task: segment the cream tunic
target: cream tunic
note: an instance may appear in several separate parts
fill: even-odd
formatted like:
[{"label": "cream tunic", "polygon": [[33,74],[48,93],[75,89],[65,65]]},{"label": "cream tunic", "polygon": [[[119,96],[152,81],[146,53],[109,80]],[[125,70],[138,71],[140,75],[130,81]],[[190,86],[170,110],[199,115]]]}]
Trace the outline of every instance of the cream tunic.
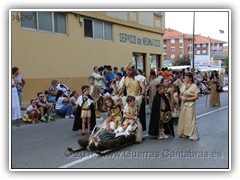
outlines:
[{"label": "cream tunic", "polygon": [[[181,109],[179,117],[178,128],[178,134],[181,135],[191,136],[195,133],[196,129],[196,118],[195,105],[195,101],[189,101],[185,102],[182,102],[181,105]],[[180,90],[181,95],[187,97],[192,97],[197,94],[201,92],[195,84],[192,84],[187,90],[186,84],[183,84]]]}]

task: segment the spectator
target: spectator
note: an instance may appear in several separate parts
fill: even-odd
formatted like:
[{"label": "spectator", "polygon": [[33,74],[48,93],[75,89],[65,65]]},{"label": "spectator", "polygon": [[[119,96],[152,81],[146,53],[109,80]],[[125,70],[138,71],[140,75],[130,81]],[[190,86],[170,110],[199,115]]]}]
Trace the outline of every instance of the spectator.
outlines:
[{"label": "spectator", "polygon": [[112,71],[112,69],[110,66],[108,69],[108,73],[106,77],[107,83],[107,90],[111,89],[110,88],[111,83],[115,80],[114,75]]},{"label": "spectator", "polygon": [[24,122],[25,121],[32,122],[33,124],[38,123],[39,123],[39,119],[38,121],[40,113],[40,112],[36,105],[36,100],[34,99],[33,98],[30,102],[31,105],[27,107],[27,108],[23,117]]},{"label": "spectator", "polygon": [[37,93],[37,97],[36,102],[37,108],[41,109],[40,110],[41,119],[40,120],[44,122],[51,121],[55,120],[54,119],[54,118],[50,116],[51,111],[52,103],[46,102],[48,101],[44,98],[44,94],[42,92],[38,92],[40,93]]},{"label": "spectator", "polygon": [[23,95],[23,88],[25,84],[25,81],[19,73],[19,68],[17,67],[13,67],[12,70],[13,75],[15,80],[18,82],[16,87],[17,89],[19,100],[20,106],[21,108],[21,104]]},{"label": "spectator", "polygon": [[65,116],[65,118],[70,118],[74,119],[73,111],[72,110],[72,106],[73,106],[71,102],[70,104],[70,97],[68,96],[64,96],[64,92],[61,90],[60,89],[57,93],[56,98],[56,113],[61,116]]},{"label": "spectator", "polygon": [[124,67],[121,67],[120,74],[121,72],[122,76],[125,76],[125,72]]},{"label": "spectator", "polygon": [[114,67],[113,78],[115,78],[116,79],[118,71],[118,68],[116,67]]},{"label": "spectator", "polygon": [[101,74],[99,74],[98,69],[98,68],[96,65],[93,69],[93,71],[92,75],[95,79],[94,84],[99,87],[100,87],[100,88],[104,86],[104,76],[103,78]]},{"label": "spectator", "polygon": [[21,110],[20,106],[18,93],[17,90],[16,86],[17,87],[19,82],[18,81],[16,78],[16,73],[15,75],[16,69],[17,68],[12,68],[12,119],[13,121],[20,120],[21,120]]},{"label": "spectator", "polygon": [[73,115],[75,114],[76,110],[76,102],[79,96],[79,95],[78,91],[73,91],[70,95],[70,102],[72,103],[72,107]]},{"label": "spectator", "polygon": [[115,95],[117,92],[118,94],[118,92],[122,86],[123,85],[123,81],[122,83],[120,83],[122,78],[122,74],[121,73],[117,73],[116,80],[113,81],[110,86],[110,90],[112,87],[113,91],[112,95]]},{"label": "spectator", "polygon": [[48,102],[55,103],[56,103],[56,95],[58,90],[57,85],[58,85],[58,81],[57,80],[53,80],[51,83],[51,87],[49,87],[48,92]]},{"label": "spectator", "polygon": [[181,71],[178,75],[178,78],[177,79],[173,84],[179,87],[180,89],[183,83],[184,83],[183,74]]}]

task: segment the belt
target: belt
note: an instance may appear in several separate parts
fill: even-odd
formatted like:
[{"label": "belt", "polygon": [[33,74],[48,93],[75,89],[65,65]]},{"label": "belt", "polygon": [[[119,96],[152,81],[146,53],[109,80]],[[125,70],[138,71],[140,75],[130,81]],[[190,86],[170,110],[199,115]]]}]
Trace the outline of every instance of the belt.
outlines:
[{"label": "belt", "polygon": [[82,110],[86,110],[84,111],[90,110],[90,108],[82,108]]}]

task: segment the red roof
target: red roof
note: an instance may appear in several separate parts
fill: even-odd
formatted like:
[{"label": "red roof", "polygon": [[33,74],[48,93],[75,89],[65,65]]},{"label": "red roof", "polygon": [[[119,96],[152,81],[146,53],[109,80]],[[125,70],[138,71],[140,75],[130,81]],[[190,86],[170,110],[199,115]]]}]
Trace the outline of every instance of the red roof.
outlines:
[{"label": "red roof", "polygon": [[163,37],[165,38],[163,39],[177,38],[181,38],[184,34],[184,38],[192,38],[192,35],[190,34],[183,33],[173,29],[167,28],[169,29],[165,29],[165,32]]},{"label": "red roof", "polygon": [[[176,38],[174,39],[181,38],[184,34],[184,38],[192,38],[193,36],[192,34],[188,34],[180,32],[176,30],[169,28],[164,30],[166,31],[165,32],[163,37],[165,38],[163,39],[167,39]],[[199,35],[195,35],[195,39],[194,43],[197,44],[209,43],[210,41],[210,39],[207,37],[206,37]],[[211,43],[226,43],[226,42],[219,40],[213,39],[211,38]]]},{"label": "red roof", "polygon": [[207,37],[199,35],[195,35],[195,39],[194,43],[197,44],[209,43],[211,40],[211,43],[226,43],[226,42],[219,40],[214,39]]}]

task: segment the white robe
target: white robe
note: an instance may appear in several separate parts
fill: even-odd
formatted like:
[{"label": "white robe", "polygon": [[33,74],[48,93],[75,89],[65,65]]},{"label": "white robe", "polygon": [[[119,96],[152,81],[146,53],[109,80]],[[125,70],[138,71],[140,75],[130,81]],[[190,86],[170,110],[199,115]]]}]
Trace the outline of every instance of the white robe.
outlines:
[{"label": "white robe", "polygon": [[[12,120],[14,120],[14,121],[21,118],[21,109],[20,105],[19,100],[17,89],[16,87],[12,87]],[[14,85],[14,81],[12,78],[12,85]]]}]

